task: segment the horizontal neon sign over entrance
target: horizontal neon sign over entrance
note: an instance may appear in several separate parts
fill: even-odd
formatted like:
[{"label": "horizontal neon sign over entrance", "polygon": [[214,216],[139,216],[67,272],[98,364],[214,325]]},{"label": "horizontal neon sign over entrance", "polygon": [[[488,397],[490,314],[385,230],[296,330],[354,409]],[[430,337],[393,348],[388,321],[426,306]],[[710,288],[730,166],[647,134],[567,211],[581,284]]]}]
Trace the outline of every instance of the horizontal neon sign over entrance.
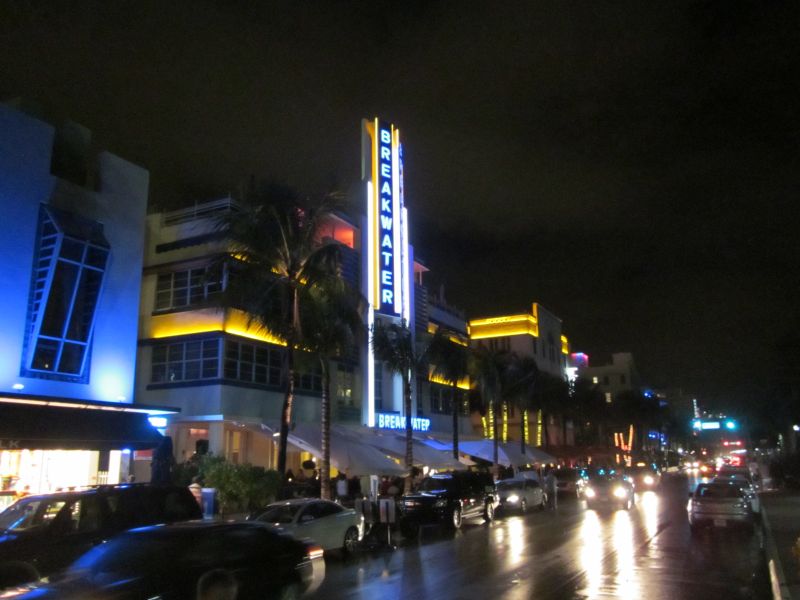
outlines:
[{"label": "horizontal neon sign over entrance", "polygon": [[[378,428],[400,430],[405,430],[406,426],[406,417],[396,414],[376,413],[376,423]],[[412,429],[416,431],[430,431],[431,419],[422,417],[411,418]]]}]

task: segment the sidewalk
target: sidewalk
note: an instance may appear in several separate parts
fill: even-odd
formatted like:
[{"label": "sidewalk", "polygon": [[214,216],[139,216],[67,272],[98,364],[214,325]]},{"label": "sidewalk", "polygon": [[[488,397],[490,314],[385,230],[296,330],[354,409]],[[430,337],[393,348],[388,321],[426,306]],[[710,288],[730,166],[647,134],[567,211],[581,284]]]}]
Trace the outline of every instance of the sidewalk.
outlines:
[{"label": "sidewalk", "polygon": [[800,558],[794,554],[793,550],[800,547],[796,546],[800,537],[800,490],[782,491],[771,491],[761,494],[762,515],[765,532],[765,546],[772,584],[773,598],[782,600],[793,599],[800,600]]}]

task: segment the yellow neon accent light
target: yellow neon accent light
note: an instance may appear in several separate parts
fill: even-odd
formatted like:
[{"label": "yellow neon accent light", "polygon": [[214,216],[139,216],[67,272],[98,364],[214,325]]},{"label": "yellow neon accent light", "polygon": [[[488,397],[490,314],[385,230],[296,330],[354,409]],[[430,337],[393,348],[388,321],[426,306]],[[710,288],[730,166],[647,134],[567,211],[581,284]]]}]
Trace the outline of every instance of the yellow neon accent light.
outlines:
[{"label": "yellow neon accent light", "polygon": [[543,415],[542,410],[537,410],[537,437],[536,446],[543,446]]},{"label": "yellow neon accent light", "polygon": [[[439,375],[431,372],[429,375],[428,380],[431,382],[452,387],[452,382],[446,380]],[[464,377],[458,381],[456,387],[463,390],[470,390],[470,382],[468,377]]]},{"label": "yellow neon accent light", "polygon": [[525,409],[522,416],[525,428],[524,440],[526,444],[530,444],[530,431],[529,414],[527,409]]},{"label": "yellow neon accent light", "polygon": [[502,406],[502,441],[507,443],[508,439],[508,406],[505,401]]},{"label": "yellow neon accent light", "polygon": [[214,332],[224,332],[243,337],[273,344],[285,346],[285,341],[265,330],[253,325],[248,327],[248,318],[244,312],[232,309],[226,311],[211,309],[200,310],[160,315],[156,315],[151,318],[150,330],[143,333],[145,338],[157,339],[201,333]]},{"label": "yellow neon accent light", "polygon": [[373,305],[379,307],[381,306],[379,287],[379,267],[380,263],[379,246],[380,241],[379,214],[379,200],[380,196],[378,172],[379,156],[379,142],[378,138],[379,132],[379,119],[375,117],[372,132],[373,156],[372,174],[373,196],[373,220],[372,227],[374,232],[373,257],[373,279],[374,283],[373,298]]},{"label": "yellow neon accent light", "polygon": [[475,340],[480,339],[492,338],[516,335],[530,335],[534,337],[539,337],[539,332],[538,321],[532,315],[522,314],[485,319],[481,319],[470,321],[469,326],[470,337]]},{"label": "yellow neon accent light", "polygon": [[484,438],[488,438],[489,434],[487,422],[487,417],[482,415],[481,419],[483,430],[483,432]]},{"label": "yellow neon accent light", "polygon": [[568,339],[565,335],[561,335],[561,350],[562,354],[569,354],[569,344]]},{"label": "yellow neon accent light", "polygon": [[435,334],[438,329],[438,325],[434,324],[436,323],[429,322],[427,328],[427,332],[430,334]]}]

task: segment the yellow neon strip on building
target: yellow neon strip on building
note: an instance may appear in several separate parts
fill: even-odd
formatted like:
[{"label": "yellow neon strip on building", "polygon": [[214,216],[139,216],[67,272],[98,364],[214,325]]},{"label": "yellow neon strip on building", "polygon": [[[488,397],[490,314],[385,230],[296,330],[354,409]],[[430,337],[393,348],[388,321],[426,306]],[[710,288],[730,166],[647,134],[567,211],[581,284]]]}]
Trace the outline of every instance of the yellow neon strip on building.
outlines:
[{"label": "yellow neon strip on building", "polygon": [[565,335],[561,335],[561,352],[564,354],[569,354],[569,344],[568,339]]},{"label": "yellow neon strip on building", "polygon": [[373,153],[372,175],[373,195],[373,220],[372,227],[374,232],[373,257],[373,279],[374,283],[373,298],[373,306],[379,309],[381,305],[379,286],[379,266],[380,262],[379,249],[380,238],[379,219],[379,201],[380,193],[378,177],[379,151],[379,122],[377,116],[374,120],[372,135]]},{"label": "yellow neon strip on building", "polygon": [[536,446],[543,446],[543,414],[541,410],[537,410],[537,437]]},{"label": "yellow neon strip on building", "polygon": [[[428,378],[429,382],[435,383],[452,387],[452,382],[447,381],[439,375],[437,374],[430,373]],[[464,390],[470,390],[470,382],[468,377],[464,377],[457,382],[457,388]]]},{"label": "yellow neon strip on building", "polygon": [[530,444],[530,431],[529,414],[527,408],[523,412],[523,420],[525,427],[525,433],[524,440],[526,444]]},{"label": "yellow neon strip on building", "polygon": [[538,320],[535,315],[522,314],[488,318],[476,319],[469,322],[469,333],[471,339],[483,339],[501,337],[516,335],[530,335],[534,337],[539,337],[539,331]]},{"label": "yellow neon strip on building", "polygon": [[508,439],[508,406],[505,401],[502,406],[502,441],[507,443]]},{"label": "yellow neon strip on building", "polygon": [[273,344],[285,346],[286,342],[268,331],[253,325],[248,326],[248,318],[244,312],[232,309],[226,311],[211,309],[202,309],[195,311],[189,311],[153,316],[151,320],[150,331],[145,333],[146,338],[159,339],[200,333],[223,332]]}]

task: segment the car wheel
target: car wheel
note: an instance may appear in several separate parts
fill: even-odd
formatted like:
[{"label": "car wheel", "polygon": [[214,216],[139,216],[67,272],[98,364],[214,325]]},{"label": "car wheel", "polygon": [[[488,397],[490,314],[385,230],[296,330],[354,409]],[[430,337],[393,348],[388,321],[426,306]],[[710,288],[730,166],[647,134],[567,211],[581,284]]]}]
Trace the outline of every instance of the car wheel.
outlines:
[{"label": "car wheel", "polygon": [[546,509],[547,505],[547,499],[546,497],[543,493],[541,496],[541,501],[539,505],[539,509],[540,511],[544,511]]},{"label": "car wheel", "polygon": [[521,514],[526,514],[527,512],[527,503],[526,499],[522,498],[520,502],[520,510]]},{"label": "car wheel", "polygon": [[486,503],[484,513],[484,521],[488,523],[494,520],[494,504],[490,501]]},{"label": "car wheel", "polygon": [[278,596],[278,600],[298,600],[302,595],[301,587],[299,583],[294,582],[289,584],[288,584],[281,589]]},{"label": "car wheel", "polygon": [[345,533],[343,543],[342,550],[345,555],[352,555],[357,549],[359,541],[359,530],[355,527],[350,527]]},{"label": "car wheel", "polygon": [[19,561],[21,562],[10,562],[0,565],[0,590],[5,587],[11,587],[33,582],[38,580],[42,577],[36,568],[30,563]]},{"label": "car wheel", "polygon": [[451,514],[450,524],[450,528],[454,530],[458,530],[461,526],[463,521],[462,512],[460,507],[455,507]]}]

